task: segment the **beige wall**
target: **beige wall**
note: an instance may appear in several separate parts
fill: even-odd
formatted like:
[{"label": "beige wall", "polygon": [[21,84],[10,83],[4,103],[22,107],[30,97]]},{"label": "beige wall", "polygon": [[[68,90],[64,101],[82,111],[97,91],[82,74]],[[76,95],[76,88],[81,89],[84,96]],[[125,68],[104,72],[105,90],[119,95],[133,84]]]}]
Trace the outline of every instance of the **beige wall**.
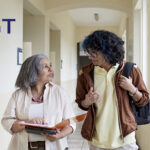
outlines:
[{"label": "beige wall", "polygon": [[40,15],[42,13],[44,16],[45,12],[45,1],[43,0],[24,0],[23,2],[24,8],[28,10],[30,12],[31,12],[35,15]]},{"label": "beige wall", "polygon": [[[70,102],[71,100],[74,104],[75,94],[76,83],[77,73],[77,54],[76,43],[75,39],[76,29],[74,24],[67,12],[63,12],[53,15],[51,13],[50,18],[50,22],[55,25],[60,32],[60,48],[61,46],[60,53],[60,60],[64,61],[63,62],[62,65],[62,69],[60,70],[61,78],[61,86],[65,88],[68,92],[68,95],[70,92]],[[50,51],[52,50],[51,48]],[[51,46],[51,43],[50,44]]]},{"label": "beige wall", "polygon": [[43,0],[25,0],[31,2],[32,4],[42,12],[44,9],[45,11],[45,1]]},{"label": "beige wall", "polygon": [[60,37],[61,41],[60,43],[61,51],[60,58],[63,62],[61,72],[61,82],[68,81],[68,80],[72,80],[76,79],[77,72],[76,67],[77,62],[76,58],[77,54],[76,50],[75,35],[76,29],[75,31],[75,26],[67,12],[62,12],[62,13],[50,15],[50,22],[51,22],[56,26],[57,26],[60,31]]},{"label": "beige wall", "polygon": [[150,124],[146,124],[148,125],[142,125],[138,126],[136,133],[137,144],[139,145],[140,150],[149,150],[150,148],[150,140],[149,142],[150,138]]},{"label": "beige wall", "polygon": [[82,26],[84,27],[76,27],[76,43],[81,41],[84,40],[85,37],[91,33],[96,30],[107,30],[113,32],[117,34],[119,33],[119,27],[115,26],[117,27],[111,26],[97,27],[86,27]]},{"label": "beige wall", "polygon": [[49,55],[49,22],[47,17],[43,16],[30,16],[24,15],[24,19],[23,32],[24,32],[23,37],[23,41],[26,42],[32,42],[32,54],[43,53],[45,53],[48,57]]},{"label": "beige wall", "polygon": [[60,74],[61,69],[60,64],[61,63],[60,56],[60,52],[61,54],[60,50],[61,46],[60,48],[60,31],[58,30],[50,30],[50,60],[52,63],[53,68],[54,72],[54,81],[55,83],[60,85],[60,81],[61,73]]}]

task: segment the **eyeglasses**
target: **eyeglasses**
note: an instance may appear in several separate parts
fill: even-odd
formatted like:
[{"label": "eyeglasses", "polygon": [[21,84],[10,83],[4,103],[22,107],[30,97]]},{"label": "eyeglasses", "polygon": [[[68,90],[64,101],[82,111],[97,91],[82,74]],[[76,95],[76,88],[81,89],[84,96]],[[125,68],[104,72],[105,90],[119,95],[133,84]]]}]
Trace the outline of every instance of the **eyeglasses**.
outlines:
[{"label": "eyeglasses", "polygon": [[89,56],[92,56],[90,57],[96,58],[98,54],[98,52],[88,52]]}]

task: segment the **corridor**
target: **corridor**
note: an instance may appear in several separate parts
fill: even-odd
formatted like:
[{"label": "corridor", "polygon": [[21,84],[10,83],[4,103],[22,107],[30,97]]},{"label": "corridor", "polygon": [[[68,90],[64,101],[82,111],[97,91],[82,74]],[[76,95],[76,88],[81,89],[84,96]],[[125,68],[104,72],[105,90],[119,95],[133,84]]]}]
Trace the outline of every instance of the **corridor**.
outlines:
[{"label": "corridor", "polygon": [[[144,81],[149,92],[150,92],[150,68],[149,70],[150,61],[150,0],[0,0],[0,66],[1,70],[0,77],[0,119],[1,121],[4,111],[13,92],[16,90],[15,83],[18,73],[24,60],[30,56],[43,53],[50,59],[54,70],[54,82],[64,88],[69,93],[71,102],[76,116],[85,112],[78,108],[77,104],[74,102],[76,97],[76,91],[77,77],[82,67],[90,63],[87,53],[84,52],[81,46],[83,39],[92,32],[96,30],[107,30],[116,34],[124,41],[125,57],[124,59],[131,62],[135,62],[140,69],[142,73]],[[87,140],[83,139],[80,134],[83,121],[77,124],[76,132],[68,136],[69,150],[89,150],[88,144]],[[150,125],[138,126],[138,130],[136,132],[137,141],[140,146],[140,150],[150,150]],[[8,144],[11,138],[11,134],[5,131],[0,123],[0,150],[7,150]]]}]

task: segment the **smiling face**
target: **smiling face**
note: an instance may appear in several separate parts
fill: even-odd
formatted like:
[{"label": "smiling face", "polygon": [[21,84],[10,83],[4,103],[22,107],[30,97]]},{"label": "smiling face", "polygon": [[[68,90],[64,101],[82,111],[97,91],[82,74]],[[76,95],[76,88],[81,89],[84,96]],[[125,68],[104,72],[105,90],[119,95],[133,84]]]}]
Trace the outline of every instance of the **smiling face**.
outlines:
[{"label": "smiling face", "polygon": [[45,59],[43,59],[40,63],[42,67],[42,69],[39,75],[39,82],[41,82],[45,84],[46,83],[53,80],[54,76],[54,74],[51,63],[50,62],[46,57]]}]

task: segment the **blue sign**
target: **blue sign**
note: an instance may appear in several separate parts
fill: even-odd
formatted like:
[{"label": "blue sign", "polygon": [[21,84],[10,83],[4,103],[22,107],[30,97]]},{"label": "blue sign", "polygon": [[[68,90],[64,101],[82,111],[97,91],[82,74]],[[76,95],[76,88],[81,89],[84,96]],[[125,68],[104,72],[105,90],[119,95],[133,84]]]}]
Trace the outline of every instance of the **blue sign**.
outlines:
[{"label": "blue sign", "polygon": [[17,48],[17,65],[22,65],[23,55],[23,50],[21,48]]}]

